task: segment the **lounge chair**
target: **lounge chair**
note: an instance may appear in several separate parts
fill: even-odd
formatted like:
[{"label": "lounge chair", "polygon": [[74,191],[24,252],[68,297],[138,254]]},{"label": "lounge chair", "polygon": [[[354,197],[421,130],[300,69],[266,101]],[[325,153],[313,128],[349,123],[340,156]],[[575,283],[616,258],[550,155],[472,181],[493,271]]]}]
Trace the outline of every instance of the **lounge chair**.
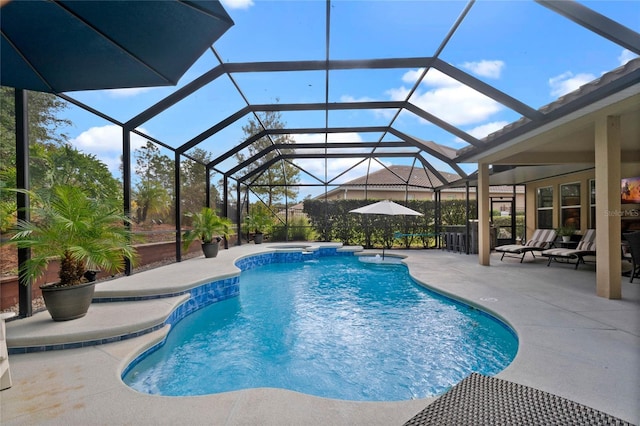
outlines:
[{"label": "lounge chair", "polygon": [[15,316],[15,313],[12,312],[8,313],[1,313],[0,316],[0,391],[11,387],[12,383],[10,371],[9,367],[8,352],[6,338],[6,333],[5,320]]},{"label": "lounge chair", "polygon": [[556,230],[552,229],[536,229],[530,239],[523,245],[512,244],[499,246],[494,249],[498,252],[502,252],[501,262],[505,256],[520,258],[520,263],[522,263],[524,258],[527,253],[531,253],[535,259],[535,251],[541,252],[551,247],[557,235]]},{"label": "lounge chair", "polygon": [[632,268],[630,272],[630,282],[632,283],[634,278],[640,278],[640,231],[632,232],[633,233],[624,234],[624,238],[628,241],[629,245],[629,251],[630,259],[632,263]]},{"label": "lounge chair", "polygon": [[543,251],[542,255],[549,258],[547,266],[549,266],[553,260],[564,260],[568,263],[571,263],[571,260],[576,260],[575,269],[577,269],[580,263],[584,263],[584,256],[592,256],[596,254],[596,234],[595,229],[589,229],[584,234],[575,249],[561,248],[553,248]]}]

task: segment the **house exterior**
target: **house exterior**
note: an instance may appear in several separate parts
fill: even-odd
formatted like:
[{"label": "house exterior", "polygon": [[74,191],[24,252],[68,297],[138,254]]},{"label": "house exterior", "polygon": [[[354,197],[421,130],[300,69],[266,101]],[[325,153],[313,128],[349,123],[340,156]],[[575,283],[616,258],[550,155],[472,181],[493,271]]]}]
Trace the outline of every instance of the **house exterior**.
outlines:
[{"label": "house exterior", "polygon": [[[623,232],[640,229],[640,205],[622,200],[621,192],[625,181],[640,175],[640,58],[635,59],[545,106],[539,109],[546,114],[562,113],[571,104],[575,105],[566,119],[533,127],[525,117],[482,139],[482,145],[464,148],[458,152],[458,160],[464,162],[477,162],[478,170],[476,184],[478,188],[480,236],[479,263],[488,266],[490,262],[489,233],[489,201],[491,185],[526,185],[526,235],[530,236],[536,228],[551,228],[572,223],[582,234],[588,229],[596,229],[596,292],[599,296],[616,299],[621,298],[622,262],[621,256]],[[490,164],[495,171],[497,165],[502,172],[491,173]],[[605,88],[613,86],[620,87],[613,92]]]}]

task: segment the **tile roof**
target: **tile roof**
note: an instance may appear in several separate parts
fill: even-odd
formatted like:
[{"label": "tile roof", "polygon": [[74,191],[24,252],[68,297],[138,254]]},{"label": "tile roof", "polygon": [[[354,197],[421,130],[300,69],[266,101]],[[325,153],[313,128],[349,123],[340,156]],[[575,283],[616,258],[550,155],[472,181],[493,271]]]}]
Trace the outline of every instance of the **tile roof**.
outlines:
[{"label": "tile roof", "polygon": [[[374,187],[383,187],[386,189],[404,189],[408,182],[413,191],[425,189],[430,191],[444,184],[431,172],[419,167],[414,167],[403,165],[392,165],[385,168],[369,174],[369,178],[365,175],[339,185],[338,190],[348,187],[358,187],[367,185],[369,188]],[[513,187],[509,185],[490,186],[490,192],[495,193],[512,193]],[[459,175],[440,171],[443,176],[450,181],[455,181],[460,179]],[[465,191],[465,187],[447,187],[446,192],[461,192]],[[516,193],[524,193],[524,186],[516,186]],[[473,186],[470,191],[475,192],[475,188]],[[410,179],[407,179],[410,173],[411,173]]]},{"label": "tile roof", "polygon": [[[629,61],[625,64],[611,71],[604,74],[600,77],[559,98],[553,102],[543,106],[538,110],[546,115],[565,107],[610,84],[639,70],[640,70],[640,57]],[[498,145],[503,142],[498,139],[505,137],[511,132],[533,121],[522,116],[520,119],[507,125],[501,129],[490,134],[481,140],[484,146],[467,146],[457,151],[458,155],[466,154],[476,152],[482,152],[483,149]],[[593,104],[593,101],[588,102]]]},{"label": "tile roof", "polygon": [[[426,171],[421,167],[414,167],[402,165],[392,165],[375,172],[363,176],[342,184],[341,187],[350,186],[404,186],[408,184],[415,187],[432,188],[441,186],[447,182],[442,182],[430,171]],[[445,172],[440,172],[447,180],[452,181],[460,179],[459,175]]]}]

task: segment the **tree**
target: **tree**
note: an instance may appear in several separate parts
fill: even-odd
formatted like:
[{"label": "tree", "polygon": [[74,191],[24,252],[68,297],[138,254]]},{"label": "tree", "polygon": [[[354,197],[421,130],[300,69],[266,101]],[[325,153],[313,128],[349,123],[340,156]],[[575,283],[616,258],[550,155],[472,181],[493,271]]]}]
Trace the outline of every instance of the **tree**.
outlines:
[{"label": "tree", "polygon": [[160,153],[160,149],[151,142],[147,141],[146,145],[134,151],[134,156],[136,159],[136,164],[135,171],[140,179],[135,185],[134,200],[137,207],[136,220],[138,223],[145,222],[149,215],[158,215],[160,220],[166,219],[166,215],[171,209],[172,205],[174,182],[173,175],[174,165],[174,161],[167,156]]},{"label": "tree", "polygon": [[[263,171],[251,184],[253,192],[267,198],[266,204],[270,207],[275,203],[279,202],[285,197],[295,200],[298,194],[299,174],[300,170],[295,166],[285,161],[281,160]],[[245,140],[261,132],[263,128],[270,129],[284,129],[286,123],[282,122],[280,111],[269,111],[259,115],[260,122],[254,118],[249,120],[248,124],[242,127],[245,135]],[[273,144],[295,144],[295,140],[289,135],[273,135],[263,137],[251,144],[248,148],[249,157],[256,155]],[[272,151],[255,160],[246,169],[247,173],[256,169],[277,157],[278,151]],[[249,158],[239,151],[235,156],[239,163]]]},{"label": "tree", "polygon": [[172,200],[166,189],[158,185],[158,182],[148,181],[141,181],[136,184],[135,191],[135,201],[136,223],[142,223],[146,222],[148,217],[152,216],[156,216],[158,220],[163,221],[171,208]]},{"label": "tree", "polygon": [[[40,158],[40,152],[36,152],[42,144],[64,144],[68,139],[67,135],[59,132],[60,128],[71,125],[70,121],[58,116],[67,107],[67,103],[59,98],[52,94],[37,92],[28,92],[28,129],[31,157],[35,159]],[[16,187],[16,167],[15,134],[16,126],[14,88],[0,87],[0,180],[5,187]],[[1,199],[5,201],[15,198],[14,194],[4,192]]]},{"label": "tree", "polygon": [[[208,164],[211,160],[211,154],[200,148],[196,148],[189,152],[190,157],[194,158],[196,161],[189,159],[182,161],[181,166],[181,201],[184,212],[192,213],[199,212],[202,207],[205,206],[206,198],[206,167],[202,164]],[[214,206],[206,206],[215,208],[215,202],[218,197],[216,189],[212,187],[211,199],[214,203]]]},{"label": "tree", "polygon": [[80,152],[69,144],[59,146],[43,145],[44,156],[41,160],[44,164],[43,170],[36,167],[31,167],[32,180],[42,186],[49,188],[60,185],[72,185],[80,188],[90,197],[100,197],[122,206],[122,186],[120,181],[113,177],[107,166],[93,155]]},{"label": "tree", "polygon": [[[60,132],[61,128],[72,125],[70,121],[59,116],[67,107],[67,103],[54,95],[40,92],[28,92],[28,115],[30,187],[35,191],[46,189],[59,185],[71,185],[79,187],[90,197],[103,199],[107,202],[121,205],[122,191],[122,184],[111,175],[106,165],[93,155],[80,152],[69,144],[67,135]],[[0,87],[0,186],[14,189],[17,185],[16,178],[15,104],[14,88]],[[0,202],[2,211],[15,211],[15,193],[3,190]]]}]

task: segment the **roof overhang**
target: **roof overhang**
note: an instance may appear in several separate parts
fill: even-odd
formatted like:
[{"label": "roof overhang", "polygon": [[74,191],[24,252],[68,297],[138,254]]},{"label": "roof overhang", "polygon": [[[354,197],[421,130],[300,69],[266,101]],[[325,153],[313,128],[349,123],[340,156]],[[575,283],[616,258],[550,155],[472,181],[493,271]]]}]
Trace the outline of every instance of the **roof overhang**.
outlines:
[{"label": "roof overhang", "polygon": [[604,98],[589,104],[557,119],[495,145],[469,151],[460,155],[464,162],[472,162],[520,166],[563,164],[593,164],[595,159],[594,130],[596,121],[608,116],[620,116],[622,129],[622,162],[640,162],[640,151],[638,145],[640,138],[640,81],[635,84]]}]

